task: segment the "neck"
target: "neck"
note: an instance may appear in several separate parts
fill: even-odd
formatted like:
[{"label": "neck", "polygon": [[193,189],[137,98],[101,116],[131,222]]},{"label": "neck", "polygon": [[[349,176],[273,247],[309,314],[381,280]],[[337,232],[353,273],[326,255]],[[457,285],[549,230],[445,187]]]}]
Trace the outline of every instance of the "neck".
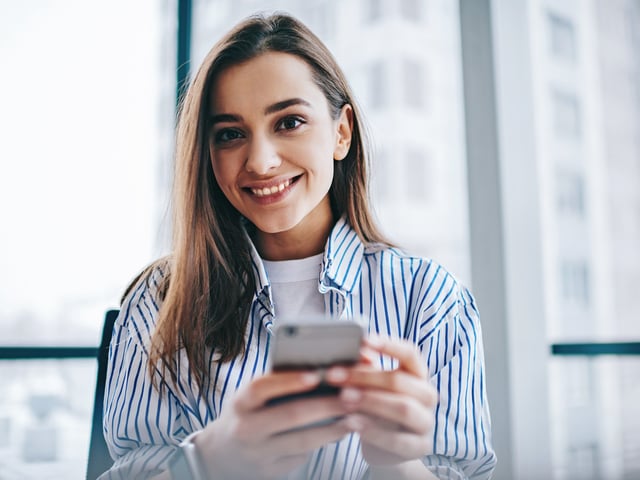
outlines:
[{"label": "neck", "polygon": [[335,222],[330,215],[325,221],[319,222],[303,222],[292,229],[284,232],[272,233],[256,232],[253,240],[260,255],[263,259],[276,261],[283,260],[292,260],[310,257],[323,252],[328,238]]}]

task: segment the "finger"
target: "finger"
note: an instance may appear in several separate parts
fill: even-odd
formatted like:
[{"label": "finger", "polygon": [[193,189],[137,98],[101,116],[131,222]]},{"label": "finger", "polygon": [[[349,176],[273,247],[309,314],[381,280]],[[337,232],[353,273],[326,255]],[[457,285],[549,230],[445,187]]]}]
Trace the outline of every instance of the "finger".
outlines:
[{"label": "finger", "polygon": [[377,364],[379,360],[379,354],[375,351],[370,348],[363,346],[360,351],[360,360],[359,358],[361,364],[370,365],[372,366]]},{"label": "finger", "polygon": [[321,447],[333,442],[340,440],[351,432],[350,427],[343,418],[328,425],[313,427],[287,432],[270,437],[263,445],[262,451],[266,456],[291,455],[297,455],[308,454]]},{"label": "finger", "polygon": [[[345,403],[345,407],[350,410],[368,414],[369,416],[384,420],[395,430],[402,429],[419,434],[426,434],[432,431],[434,423],[434,414],[432,408],[428,408],[416,399],[411,397],[403,396],[382,391],[370,390],[360,390],[346,387],[341,393],[340,398]],[[378,422],[380,427],[384,428],[385,424]]]},{"label": "finger", "polygon": [[366,346],[373,350],[395,358],[399,361],[399,368],[407,371],[415,375],[423,378],[427,378],[427,371],[425,363],[420,354],[419,350],[415,344],[403,339],[394,339],[377,335],[370,335],[365,341]]},{"label": "finger", "polygon": [[383,371],[366,368],[355,367],[351,368],[338,367],[334,367],[327,371],[325,378],[328,383],[338,386],[344,386],[355,387],[361,389],[378,389],[407,395],[415,398],[426,406],[430,407],[434,406],[437,401],[437,390],[425,379],[419,378],[412,374],[399,370]]},{"label": "finger", "polygon": [[239,390],[234,401],[234,405],[237,412],[247,412],[263,406],[267,401],[281,396],[303,392],[311,390],[319,385],[321,381],[321,377],[318,372],[306,371],[292,371],[286,372],[270,373],[252,380],[248,385]]},{"label": "finger", "polygon": [[429,453],[432,448],[432,441],[430,435],[421,435],[410,432],[399,430],[390,430],[386,428],[380,428],[375,421],[368,417],[357,415],[348,417],[357,429],[363,444],[370,444],[384,451],[399,457],[405,460],[409,460],[421,457]]},{"label": "finger", "polygon": [[281,433],[319,422],[323,422],[343,416],[346,412],[346,407],[336,394],[332,396],[296,400],[273,406],[264,408],[244,416],[238,424],[238,437],[248,441],[252,437],[275,435]]}]

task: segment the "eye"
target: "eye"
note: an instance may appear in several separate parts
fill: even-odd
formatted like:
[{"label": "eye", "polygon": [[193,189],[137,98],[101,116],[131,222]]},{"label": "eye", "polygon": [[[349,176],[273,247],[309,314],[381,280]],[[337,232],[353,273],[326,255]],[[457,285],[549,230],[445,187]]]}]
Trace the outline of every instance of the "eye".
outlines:
[{"label": "eye", "polygon": [[228,143],[243,137],[242,133],[235,129],[226,128],[220,130],[214,134],[214,143],[220,145],[218,144],[223,144]]},{"label": "eye", "polygon": [[305,122],[300,118],[296,116],[287,116],[280,121],[277,126],[277,130],[293,130],[297,128]]}]

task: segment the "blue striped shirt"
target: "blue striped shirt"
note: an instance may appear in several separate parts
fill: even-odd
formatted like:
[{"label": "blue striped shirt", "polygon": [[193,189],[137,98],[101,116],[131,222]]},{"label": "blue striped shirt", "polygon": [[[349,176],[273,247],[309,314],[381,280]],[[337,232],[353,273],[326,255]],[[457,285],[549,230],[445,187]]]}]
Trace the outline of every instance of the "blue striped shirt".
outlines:
[{"label": "blue striped shirt", "polygon": [[[333,318],[346,319],[359,315],[369,319],[368,331],[391,337],[408,339],[418,345],[439,396],[433,434],[433,451],[422,460],[437,477],[450,479],[485,479],[491,476],[496,460],[491,444],[490,416],[486,397],[482,340],[478,313],[472,294],[443,268],[432,260],[407,255],[397,249],[384,246],[365,246],[345,219],[335,225],[327,242],[319,279],[319,290],[325,297],[327,310]],[[260,258],[254,248],[252,255],[257,287],[247,327],[245,353],[228,362],[217,362],[215,353],[211,354],[208,375],[212,379],[202,397],[190,373],[184,351],[177,352],[179,367],[177,384],[168,383],[159,391],[152,386],[147,369],[148,349],[160,306],[157,286],[166,273],[156,268],[148,282],[139,284],[124,302],[114,328],[109,355],[109,365],[105,390],[104,432],[111,454],[117,460],[105,478],[144,478],[167,468],[167,461],[182,439],[216,419],[226,406],[234,391],[267,370],[272,325],[276,322],[269,282]],[[314,452],[301,472],[304,479],[366,479],[368,466],[362,457],[358,434],[353,434]],[[382,369],[394,369],[394,360],[380,356]]]}]

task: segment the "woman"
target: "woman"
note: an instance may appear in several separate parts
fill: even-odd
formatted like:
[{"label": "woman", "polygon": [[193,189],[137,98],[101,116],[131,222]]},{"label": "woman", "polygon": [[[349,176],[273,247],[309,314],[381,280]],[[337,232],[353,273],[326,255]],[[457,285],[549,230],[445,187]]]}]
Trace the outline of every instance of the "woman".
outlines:
[{"label": "woman", "polygon": [[[127,293],[113,333],[105,398],[104,431],[115,465],[106,476],[130,478],[203,478],[226,479],[287,478],[313,479],[406,478],[489,478],[496,461],[490,443],[490,422],[484,387],[483,354],[478,314],[471,294],[434,261],[407,255],[389,244],[374,224],[368,203],[367,150],[360,113],[341,70],[322,42],[297,20],[287,15],[253,16],[237,26],[213,47],[193,80],[182,105],[178,130],[174,201],[174,242],[172,255],[153,264]],[[313,389],[323,380],[318,372],[269,372],[268,357],[271,328],[280,318],[320,314],[336,319],[367,318],[369,335],[362,350],[363,361],[354,367],[329,369],[323,379],[341,389],[337,396],[300,399],[272,406],[270,399]]]}]

